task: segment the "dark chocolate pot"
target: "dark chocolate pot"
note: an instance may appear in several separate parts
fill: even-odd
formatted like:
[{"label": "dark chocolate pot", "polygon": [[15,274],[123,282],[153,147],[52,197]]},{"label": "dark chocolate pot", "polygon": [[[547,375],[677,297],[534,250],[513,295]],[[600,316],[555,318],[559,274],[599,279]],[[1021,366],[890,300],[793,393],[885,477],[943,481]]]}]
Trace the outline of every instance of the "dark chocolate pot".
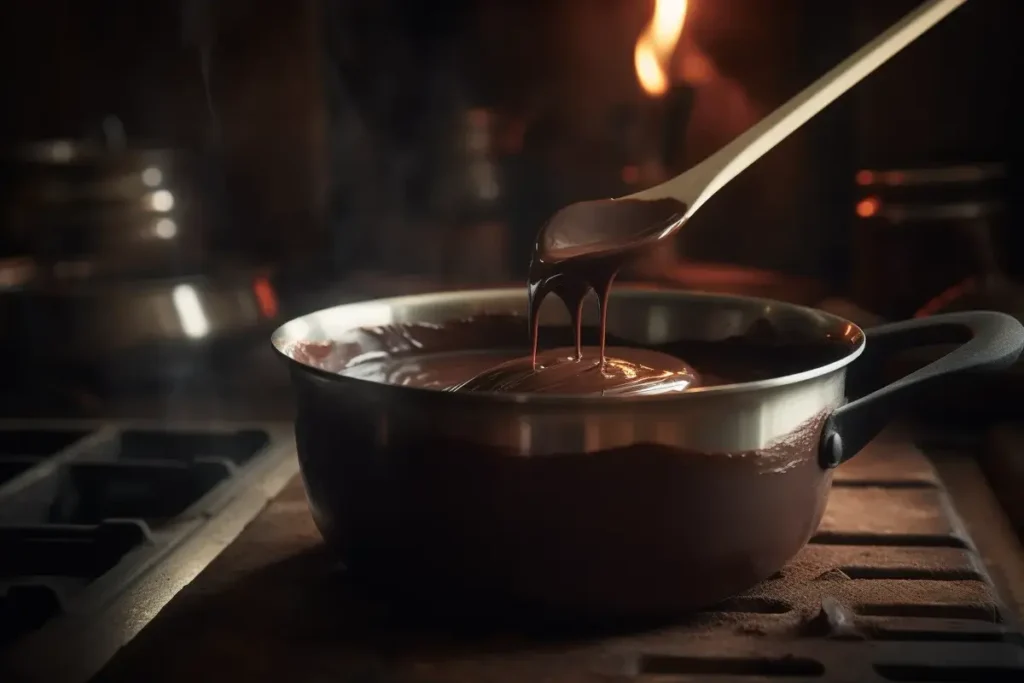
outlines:
[{"label": "dark chocolate pot", "polygon": [[[810,539],[825,509],[833,468],[857,454],[889,420],[902,402],[924,391],[942,391],[952,374],[1006,368],[1024,348],[1024,326],[1008,316],[987,311],[895,323],[868,331],[821,311],[761,299],[616,287],[603,326],[580,327],[580,347],[601,342],[643,350],[649,366],[683,357],[703,384],[694,390],[619,397],[444,390],[504,361],[528,355],[522,289],[446,293],[354,304],[316,312],[284,326],[274,335],[275,347],[289,360],[298,398],[295,444],[316,524],[350,573],[382,587],[384,596],[425,598],[446,614],[466,608],[488,618],[525,609],[560,618],[673,616],[735,596],[779,570]],[[846,396],[847,371],[860,373],[851,385],[870,390],[873,371],[895,354],[928,344],[953,344],[954,351],[904,379],[861,395]],[[566,325],[538,326],[538,344],[573,359],[577,329]]]}]

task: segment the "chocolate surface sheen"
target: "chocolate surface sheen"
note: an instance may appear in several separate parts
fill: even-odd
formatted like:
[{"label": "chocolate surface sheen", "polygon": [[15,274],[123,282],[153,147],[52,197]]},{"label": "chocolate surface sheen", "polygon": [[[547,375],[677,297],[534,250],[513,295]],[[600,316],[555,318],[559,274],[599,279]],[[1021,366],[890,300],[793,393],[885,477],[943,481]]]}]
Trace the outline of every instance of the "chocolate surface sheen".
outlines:
[{"label": "chocolate surface sheen", "polygon": [[[529,351],[522,331],[526,326],[525,317],[514,315],[484,315],[440,324],[396,324],[358,329],[344,339],[328,342],[297,342],[288,353],[301,363],[356,379],[392,385],[437,390],[489,391],[490,375],[512,380],[510,369],[529,374]],[[850,352],[849,341],[841,338],[800,339],[782,336],[765,320],[754,321],[740,335],[718,340],[674,340],[649,347],[634,347],[629,340],[609,335],[609,357],[606,362],[625,376],[627,364],[615,364],[616,357],[654,370],[679,374],[680,382],[687,372],[700,380],[687,388],[759,381],[805,371],[836,361]],[[540,326],[540,340],[549,349],[538,354],[538,366],[547,367],[560,358],[566,364],[574,358],[573,331],[561,325]],[[583,327],[583,364],[569,369],[583,375],[596,366],[595,349],[600,336],[597,327]],[[534,382],[530,389],[509,388],[505,391],[542,391],[538,384],[557,380],[563,368],[552,368],[534,373],[538,379],[519,378],[515,382]],[[614,384],[614,377],[598,381]]]},{"label": "chocolate surface sheen", "polygon": [[538,354],[534,365],[530,357],[518,357],[490,369],[451,389],[458,391],[537,393],[577,395],[641,395],[685,390],[697,382],[697,373],[686,363],[667,354],[652,350],[620,347],[609,348],[603,364],[596,348],[582,348],[582,358],[577,358],[575,349],[566,347],[548,350]]}]

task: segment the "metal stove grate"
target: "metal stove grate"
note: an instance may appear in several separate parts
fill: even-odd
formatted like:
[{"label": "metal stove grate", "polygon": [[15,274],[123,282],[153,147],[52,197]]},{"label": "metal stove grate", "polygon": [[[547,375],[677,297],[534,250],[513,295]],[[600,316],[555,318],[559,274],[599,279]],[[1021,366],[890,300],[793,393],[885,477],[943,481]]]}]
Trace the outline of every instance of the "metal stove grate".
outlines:
[{"label": "metal stove grate", "polygon": [[675,681],[827,680],[832,681],[1024,681],[1024,641],[1016,619],[998,595],[937,474],[927,457],[905,440],[882,438],[836,473],[832,495],[819,531],[807,547],[778,574],[746,594],[700,615],[687,625],[619,643],[599,668],[610,680]]},{"label": "metal stove grate", "polygon": [[177,427],[95,423],[40,424],[34,427],[0,426],[0,649],[64,613],[82,611],[88,602],[102,603],[104,596],[121,589],[134,573],[202,523],[205,516],[226,487],[267,452],[274,433],[263,427]]}]

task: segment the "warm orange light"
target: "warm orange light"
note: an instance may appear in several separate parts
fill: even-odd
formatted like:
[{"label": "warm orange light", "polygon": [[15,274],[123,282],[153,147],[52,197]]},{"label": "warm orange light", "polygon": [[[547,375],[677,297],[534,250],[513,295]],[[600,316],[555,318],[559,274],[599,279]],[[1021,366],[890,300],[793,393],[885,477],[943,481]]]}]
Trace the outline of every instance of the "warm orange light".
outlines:
[{"label": "warm orange light", "polygon": [[634,56],[634,65],[638,80],[645,93],[654,97],[663,95],[669,89],[669,66],[684,25],[687,7],[687,0],[655,0],[654,11],[651,20],[637,40]]},{"label": "warm orange light", "polygon": [[875,174],[869,170],[859,170],[856,175],[855,178],[858,185],[864,186],[873,184],[875,180]]},{"label": "warm orange light", "polygon": [[260,276],[253,280],[253,291],[256,298],[257,304],[263,316],[267,318],[273,318],[277,315],[278,309],[278,302],[276,293],[273,286],[266,277]]},{"label": "warm orange light", "polygon": [[623,182],[629,185],[638,183],[640,179],[640,170],[638,166],[634,165],[627,165],[622,168],[621,175]]},{"label": "warm orange light", "polygon": [[856,206],[856,211],[857,215],[863,218],[868,218],[877,214],[880,207],[880,201],[875,197],[870,197],[860,201]]}]

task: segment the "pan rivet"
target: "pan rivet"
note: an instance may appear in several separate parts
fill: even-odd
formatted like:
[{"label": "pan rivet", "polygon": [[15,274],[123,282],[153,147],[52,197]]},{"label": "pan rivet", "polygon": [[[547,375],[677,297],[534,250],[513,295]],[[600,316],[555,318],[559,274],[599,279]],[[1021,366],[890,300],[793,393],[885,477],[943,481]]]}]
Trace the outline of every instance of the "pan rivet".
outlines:
[{"label": "pan rivet", "polygon": [[838,466],[843,461],[843,447],[842,438],[839,433],[830,430],[823,435],[820,450],[820,457],[822,466],[830,469]]}]

